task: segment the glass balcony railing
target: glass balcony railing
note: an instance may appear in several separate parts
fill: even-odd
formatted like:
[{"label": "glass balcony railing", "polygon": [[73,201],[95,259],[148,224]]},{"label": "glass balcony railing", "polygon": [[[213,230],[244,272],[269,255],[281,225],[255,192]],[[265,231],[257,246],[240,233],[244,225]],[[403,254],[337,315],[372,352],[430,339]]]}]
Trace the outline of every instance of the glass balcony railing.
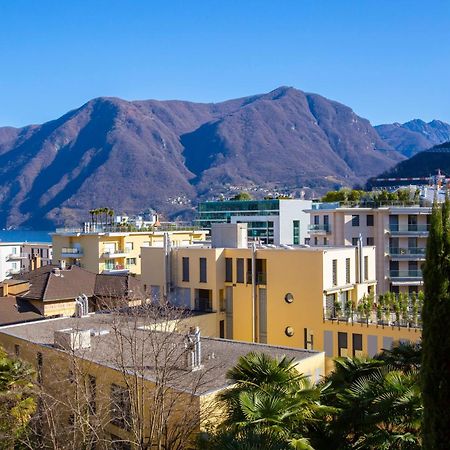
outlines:
[{"label": "glass balcony railing", "polygon": [[410,248],[400,248],[392,247],[388,249],[391,256],[397,256],[402,257],[400,256],[409,257],[425,257],[425,253],[426,249],[424,248],[408,247]]},{"label": "glass balcony railing", "polygon": [[390,270],[390,278],[422,278],[422,271],[420,270]]},{"label": "glass balcony railing", "polygon": [[394,224],[390,224],[389,226],[389,230],[390,232],[399,233],[405,232],[406,233],[427,233],[429,230],[430,225],[428,224],[410,224],[404,225]]},{"label": "glass balcony railing", "polygon": [[[263,285],[267,284],[267,274],[264,272],[259,272],[255,273],[255,280],[257,285]],[[252,282],[252,272],[250,271],[248,272],[247,273],[247,284],[251,284]]]},{"label": "glass balcony railing", "polygon": [[127,248],[121,249],[114,249],[104,248],[102,256],[105,258],[111,258],[122,257],[131,252],[131,249]]},{"label": "glass balcony railing", "polygon": [[330,225],[328,224],[310,224],[308,227],[309,232],[312,233],[329,233],[330,231]]},{"label": "glass balcony railing", "polygon": [[83,256],[83,252],[81,248],[73,247],[66,247],[61,249],[61,256],[66,257],[79,257]]}]

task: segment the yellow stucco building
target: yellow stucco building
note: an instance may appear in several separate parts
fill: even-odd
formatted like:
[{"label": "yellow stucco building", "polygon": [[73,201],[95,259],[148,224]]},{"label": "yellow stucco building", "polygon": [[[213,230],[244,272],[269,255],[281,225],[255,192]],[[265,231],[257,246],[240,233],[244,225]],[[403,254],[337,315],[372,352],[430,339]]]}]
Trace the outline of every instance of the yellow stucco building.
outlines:
[{"label": "yellow stucco building", "polygon": [[[375,251],[374,246],[343,247],[276,247],[264,246],[249,248],[245,240],[235,246],[215,247],[213,229],[213,246],[207,246],[165,249],[159,248],[145,248],[142,252],[142,283],[152,297],[164,296],[174,304],[196,311],[208,311],[216,316],[215,335],[226,338],[325,351],[328,357],[368,354],[372,356],[383,348],[389,348],[393,341],[402,340],[416,341],[420,339],[420,329],[413,327],[392,326],[392,322],[386,321],[383,326],[372,313],[363,317],[358,311],[358,304],[366,298],[376,300]],[[352,309],[352,314],[342,314],[350,304]],[[226,243],[226,239],[218,243]]]},{"label": "yellow stucco building", "polygon": [[[96,438],[96,448],[117,448],[110,443],[117,442],[127,449],[135,448],[135,444],[163,439],[163,448],[183,448],[179,440],[216,424],[221,412],[215,401],[217,394],[228,387],[226,372],[237,363],[239,357],[252,352],[263,352],[273,357],[290,356],[297,364],[297,370],[317,381],[324,375],[325,361],[324,354],[320,352],[201,337],[199,327],[205,325],[202,316],[194,316],[182,321],[158,320],[154,317],[113,314],[91,314],[87,317],[44,320],[37,322],[0,328],[0,345],[10,353],[32,364],[36,370],[38,383],[45,391],[42,407],[49,401],[49,412],[58,411],[52,418],[55,430],[47,430],[43,419],[44,435],[50,438],[54,431],[62,439],[73,437],[74,426],[79,440],[73,448],[82,448],[89,439]],[[85,431],[82,424],[90,424]]]},{"label": "yellow stucco building", "polygon": [[180,230],[165,232],[161,231],[133,232],[120,231],[110,232],[85,232],[67,229],[52,234],[53,257],[53,264],[77,265],[94,273],[110,272],[110,273],[127,270],[132,273],[141,274],[141,247],[152,246],[163,247],[165,236],[169,236],[173,246],[181,246],[188,245],[200,241],[205,241],[207,230]]}]

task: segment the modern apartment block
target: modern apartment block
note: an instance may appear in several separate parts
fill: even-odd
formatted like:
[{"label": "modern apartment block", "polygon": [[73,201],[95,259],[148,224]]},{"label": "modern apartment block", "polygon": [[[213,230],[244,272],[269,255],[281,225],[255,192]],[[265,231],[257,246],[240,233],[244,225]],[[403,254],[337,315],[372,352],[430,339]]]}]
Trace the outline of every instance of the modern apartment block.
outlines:
[{"label": "modern apartment block", "polygon": [[361,234],[364,244],[376,247],[376,278],[378,282],[378,292],[383,293],[387,291],[410,293],[419,291],[423,283],[422,278],[421,265],[425,259],[426,240],[428,236],[431,208],[418,206],[349,207],[341,206],[337,203],[314,203],[311,209],[307,211],[311,216],[311,223],[309,229],[311,246],[355,246]]},{"label": "modern apartment block", "polygon": [[[356,311],[359,301],[376,294],[375,259],[375,250],[374,246],[295,248],[248,248],[245,241],[238,236],[234,241],[241,243],[241,247],[232,245],[223,247],[145,248],[142,252],[143,269],[141,277],[145,287],[153,298],[165,297],[177,306],[203,313],[209,312],[215,319],[214,335],[224,338],[325,351],[329,357],[375,353],[401,339],[415,341],[420,338],[420,329],[408,326],[385,326],[394,323],[390,319],[382,324],[372,313],[369,318],[356,314],[343,314],[350,302]],[[213,228],[213,241],[216,232]],[[238,229],[237,233],[246,232]]]},{"label": "modern apartment block", "polygon": [[21,268],[22,272],[28,272],[42,266],[51,265],[53,256],[52,253],[52,243],[40,243],[24,242],[21,246],[21,253],[22,257],[21,264]]},{"label": "modern apartment block", "polygon": [[245,200],[211,201],[199,204],[196,222],[202,228],[211,229],[212,224],[221,223],[247,223],[248,229],[248,237],[263,244],[285,245],[303,245],[308,236],[307,229],[309,222],[309,215],[303,211],[311,207],[312,202],[308,200],[290,199],[270,199],[268,200]]},{"label": "modern apartment block", "polygon": [[106,272],[110,273],[127,271],[137,274],[141,273],[141,247],[152,246],[162,247],[166,234],[175,246],[188,245],[198,241],[205,241],[207,230],[179,230],[167,232],[159,231],[134,232],[120,231],[89,232],[71,229],[62,229],[52,234],[53,252],[53,263],[57,265],[76,265],[95,273]]},{"label": "modern apartment block", "polygon": [[22,263],[23,257],[21,253],[21,247],[22,243],[16,242],[15,243],[11,242],[2,242],[0,245],[0,280],[9,279],[13,275],[19,274],[21,270]]}]

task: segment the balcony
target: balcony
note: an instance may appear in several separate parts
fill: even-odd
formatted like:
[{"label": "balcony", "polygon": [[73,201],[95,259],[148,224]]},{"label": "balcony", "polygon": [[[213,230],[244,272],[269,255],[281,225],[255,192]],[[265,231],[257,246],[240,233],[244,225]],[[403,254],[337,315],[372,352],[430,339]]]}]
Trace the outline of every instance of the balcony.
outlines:
[{"label": "balcony", "polygon": [[408,281],[409,280],[421,280],[422,278],[422,271],[420,270],[389,270],[389,275],[391,279],[402,280]]},{"label": "balcony", "polygon": [[21,272],[20,268],[12,268],[8,270],[8,274],[11,275],[15,275],[20,273]]},{"label": "balcony", "polygon": [[6,260],[9,261],[15,261],[23,259],[26,259],[26,256],[22,255],[19,253],[12,253],[8,255],[7,254]]},{"label": "balcony", "polygon": [[421,248],[412,247],[408,248],[389,248],[388,252],[392,260],[425,260],[425,254],[426,248]]},{"label": "balcony", "polygon": [[66,258],[79,258],[83,256],[83,251],[81,248],[73,247],[65,247],[67,248],[62,248],[61,253],[61,257]]},{"label": "balcony", "polygon": [[317,224],[310,224],[308,227],[309,234],[320,235],[328,234],[331,233],[330,225],[328,224],[321,224],[323,225]]},{"label": "balcony", "polygon": [[107,264],[109,265],[105,265],[104,270],[103,269],[102,273],[128,273],[129,271],[127,267],[125,265],[121,264]]},{"label": "balcony", "polygon": [[[257,285],[266,285],[267,283],[267,274],[264,272],[259,272],[255,273],[255,280]],[[250,271],[248,272],[247,273],[247,284],[251,284],[252,282],[252,272]]]},{"label": "balcony", "polygon": [[129,254],[131,250],[126,248],[124,249],[113,249],[115,250],[108,249],[104,249],[103,253],[102,254],[102,258],[109,259],[111,259],[125,257]]},{"label": "balcony", "polygon": [[407,236],[424,236],[424,237],[428,236],[429,230],[429,224],[409,224],[405,225],[391,224],[389,227],[390,234],[398,236],[402,235]]}]

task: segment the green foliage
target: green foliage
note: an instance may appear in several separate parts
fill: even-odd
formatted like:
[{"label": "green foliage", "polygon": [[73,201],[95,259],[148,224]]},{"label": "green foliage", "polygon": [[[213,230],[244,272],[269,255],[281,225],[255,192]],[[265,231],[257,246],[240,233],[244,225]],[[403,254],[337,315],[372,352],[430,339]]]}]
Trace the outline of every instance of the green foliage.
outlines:
[{"label": "green foliage", "polygon": [[441,208],[435,201],[431,217],[429,237],[427,241],[426,260],[423,268],[424,290],[424,299],[422,315],[422,329],[423,357],[421,373],[424,409],[424,448],[435,449],[447,449],[450,441],[450,358],[450,335],[448,328],[450,317],[450,204],[448,197]]},{"label": "green foliage", "polygon": [[339,202],[345,204],[366,204],[370,206],[379,206],[387,204],[403,204],[407,205],[418,204],[419,198],[419,192],[415,191],[413,194],[409,189],[398,189],[397,191],[391,192],[385,190],[375,191],[351,190],[347,188],[344,188],[338,191],[330,191],[320,200],[323,202]]},{"label": "green foliage", "polygon": [[25,365],[22,361],[10,359],[4,351],[0,347],[0,449],[10,449],[16,447],[26,432],[30,421],[36,409],[36,403],[31,393],[33,372],[29,366]]},{"label": "green foliage", "polygon": [[237,365],[226,374],[233,386],[221,395],[220,401],[225,408],[226,418],[217,431],[206,436],[198,448],[211,450],[234,449],[263,449],[272,450],[303,449],[307,450],[390,449],[408,450],[421,448],[422,403],[419,380],[421,348],[414,344],[401,344],[388,351],[384,351],[374,358],[340,358],[335,361],[335,370],[316,387],[311,385],[305,377],[298,373],[292,360],[287,358],[275,359],[263,354],[252,353],[240,359]]},{"label": "green foliage", "polygon": [[243,201],[248,200],[246,201],[251,200],[254,198],[247,192],[241,192],[235,195],[235,196],[230,199],[233,200],[239,200]]}]

